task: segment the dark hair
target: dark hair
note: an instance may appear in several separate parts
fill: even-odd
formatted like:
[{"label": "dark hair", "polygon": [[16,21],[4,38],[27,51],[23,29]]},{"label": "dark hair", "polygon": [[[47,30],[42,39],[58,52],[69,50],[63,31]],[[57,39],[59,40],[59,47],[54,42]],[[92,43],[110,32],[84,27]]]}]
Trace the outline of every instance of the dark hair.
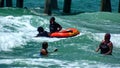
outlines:
[{"label": "dark hair", "polygon": [[51,20],[55,20],[55,17],[51,17],[50,21]]},{"label": "dark hair", "polygon": [[48,43],[47,42],[43,42],[42,44],[42,48],[46,49],[48,47]]},{"label": "dark hair", "polygon": [[106,39],[110,39],[111,37],[110,33],[106,33],[105,36]]},{"label": "dark hair", "polygon": [[43,27],[38,27],[37,31],[39,32],[43,32],[44,31]]}]

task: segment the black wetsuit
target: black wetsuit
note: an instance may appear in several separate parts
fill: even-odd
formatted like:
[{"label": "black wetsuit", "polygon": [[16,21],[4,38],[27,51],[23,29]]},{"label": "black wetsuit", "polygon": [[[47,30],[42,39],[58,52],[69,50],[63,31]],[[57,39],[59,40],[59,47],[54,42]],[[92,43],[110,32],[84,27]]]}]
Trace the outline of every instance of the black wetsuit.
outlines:
[{"label": "black wetsuit", "polygon": [[46,31],[42,32],[41,31],[38,35],[37,33],[37,37],[49,37],[48,32]]},{"label": "black wetsuit", "polygon": [[59,24],[55,22],[49,25],[50,30],[50,34],[51,33],[58,31],[57,28],[62,28],[60,24],[59,26]]},{"label": "black wetsuit", "polygon": [[[99,53],[103,54],[107,53],[110,49],[107,42],[106,44],[104,43],[103,43],[99,46],[101,50],[101,52]],[[109,43],[110,43],[110,42],[109,41]],[[111,54],[110,53],[110,55],[111,55]]]}]

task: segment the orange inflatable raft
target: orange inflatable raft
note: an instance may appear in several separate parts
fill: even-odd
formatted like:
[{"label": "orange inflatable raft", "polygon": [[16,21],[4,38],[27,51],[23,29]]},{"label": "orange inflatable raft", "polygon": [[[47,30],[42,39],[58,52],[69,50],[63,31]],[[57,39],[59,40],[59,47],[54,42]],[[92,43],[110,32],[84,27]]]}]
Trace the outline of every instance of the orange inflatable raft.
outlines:
[{"label": "orange inflatable raft", "polygon": [[50,33],[50,37],[54,37],[63,38],[75,36],[79,34],[80,32],[75,28],[67,28],[69,29],[62,30],[58,32],[55,32],[51,34]]}]

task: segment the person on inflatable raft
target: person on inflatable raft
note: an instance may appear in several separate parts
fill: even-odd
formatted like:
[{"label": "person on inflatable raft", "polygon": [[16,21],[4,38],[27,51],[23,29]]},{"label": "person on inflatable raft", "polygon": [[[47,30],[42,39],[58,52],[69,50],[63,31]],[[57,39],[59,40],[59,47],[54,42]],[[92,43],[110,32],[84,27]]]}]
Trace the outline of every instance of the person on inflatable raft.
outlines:
[{"label": "person on inflatable raft", "polygon": [[[60,24],[56,23],[55,18],[53,17],[50,18],[49,30],[50,30],[50,32],[44,31],[44,29],[42,27],[38,27],[38,29],[37,30],[39,32],[36,37],[64,37],[64,33],[68,33],[67,35],[68,35],[69,38],[69,35],[68,34],[70,34],[68,32],[74,32],[72,30],[62,30],[62,26]],[[58,36],[54,36],[54,34],[53,33],[55,33],[55,32],[60,32],[60,33],[57,34]],[[61,32],[63,36],[59,36],[59,34],[61,35]],[[71,36],[71,35],[70,36]],[[66,36],[65,37],[66,37]]]},{"label": "person on inflatable raft", "polygon": [[59,32],[61,29],[62,31],[62,29],[61,25],[55,22],[55,18],[53,17],[51,17],[50,21],[49,30],[50,28],[50,33]]},{"label": "person on inflatable raft", "polygon": [[36,37],[50,37],[50,34],[55,32],[59,32],[61,29],[62,31],[62,29],[61,25],[55,22],[55,18],[53,17],[51,17],[50,21],[50,25],[49,26],[50,32],[44,31],[43,27],[41,27],[41,26],[37,28],[38,33]]}]

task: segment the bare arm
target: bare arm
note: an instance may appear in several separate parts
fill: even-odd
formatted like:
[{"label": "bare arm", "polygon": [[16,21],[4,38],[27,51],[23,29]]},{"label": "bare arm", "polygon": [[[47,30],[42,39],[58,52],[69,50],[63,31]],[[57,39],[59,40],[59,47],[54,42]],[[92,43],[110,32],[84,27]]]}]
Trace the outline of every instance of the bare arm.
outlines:
[{"label": "bare arm", "polygon": [[45,49],[41,49],[41,51],[39,51],[43,54],[41,55],[47,55],[47,53]]},{"label": "bare arm", "polygon": [[97,48],[96,51],[97,53],[100,49],[100,45],[102,45],[103,41],[102,41]]},{"label": "bare arm", "polygon": [[59,32],[62,28],[62,26],[61,25],[57,23],[58,28],[57,29]]},{"label": "bare arm", "polygon": [[98,47],[96,50],[96,52],[98,52],[100,48]]}]

